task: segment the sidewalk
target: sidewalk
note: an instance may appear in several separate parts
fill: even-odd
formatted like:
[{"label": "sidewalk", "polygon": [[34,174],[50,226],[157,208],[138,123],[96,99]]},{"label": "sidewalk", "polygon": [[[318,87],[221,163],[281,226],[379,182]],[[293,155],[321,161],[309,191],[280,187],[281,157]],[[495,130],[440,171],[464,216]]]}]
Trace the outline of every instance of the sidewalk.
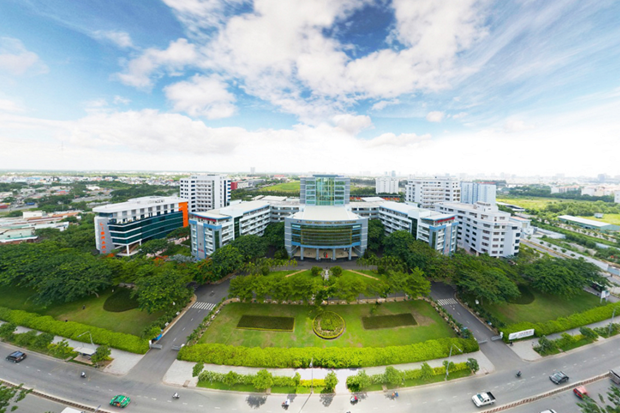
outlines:
[{"label": "sidewalk", "polygon": [[[192,377],[193,366],[197,363],[175,360],[163,379],[164,384],[184,386],[186,382],[188,387],[196,387],[199,378]],[[283,369],[266,369],[275,376],[284,376],[293,377],[298,371],[302,379],[306,380],[315,379],[322,379],[332,370],[323,368],[303,369],[298,369],[287,368]],[[365,370],[370,375],[383,373],[386,366],[379,366],[375,367],[343,369],[335,369],[339,382],[335,389],[338,394],[347,393],[346,382],[347,377],[355,375],[360,370]],[[478,351],[473,353],[453,355],[449,360],[455,363],[466,362],[468,358],[475,358],[478,362],[480,369],[476,375],[484,375],[494,371],[494,366],[482,352]],[[256,374],[262,368],[257,368],[206,364],[204,370],[222,373],[227,373],[232,370],[240,374]],[[402,370],[416,369],[420,368],[423,362],[394,365],[395,368]],[[440,367],[447,358],[426,361],[432,367]]]}]

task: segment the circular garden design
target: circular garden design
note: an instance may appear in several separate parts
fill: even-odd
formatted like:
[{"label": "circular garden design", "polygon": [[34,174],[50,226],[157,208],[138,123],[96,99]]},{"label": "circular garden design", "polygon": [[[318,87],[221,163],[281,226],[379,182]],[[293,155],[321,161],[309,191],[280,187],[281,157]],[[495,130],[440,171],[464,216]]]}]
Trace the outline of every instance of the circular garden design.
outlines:
[{"label": "circular garden design", "polygon": [[338,314],[331,311],[325,311],[318,315],[317,315],[313,321],[313,329],[316,335],[324,339],[334,339],[342,335],[345,329],[345,320]]}]

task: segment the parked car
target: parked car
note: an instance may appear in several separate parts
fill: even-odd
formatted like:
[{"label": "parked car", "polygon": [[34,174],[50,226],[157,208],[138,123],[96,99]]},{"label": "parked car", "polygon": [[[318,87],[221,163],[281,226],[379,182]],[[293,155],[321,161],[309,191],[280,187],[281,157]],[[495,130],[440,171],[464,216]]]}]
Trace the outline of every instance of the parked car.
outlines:
[{"label": "parked car", "polygon": [[552,382],[556,384],[561,384],[566,382],[570,379],[569,378],[564,372],[560,371],[556,372],[555,372],[551,375],[549,377]]},{"label": "parked car", "polygon": [[583,399],[586,397],[589,397],[589,395],[585,387],[583,386],[579,386],[575,388],[574,387],[573,392],[578,398]]},{"label": "parked car", "polygon": [[6,360],[15,362],[16,363],[20,362],[26,358],[27,356],[26,354],[20,351],[15,351],[6,357]]}]

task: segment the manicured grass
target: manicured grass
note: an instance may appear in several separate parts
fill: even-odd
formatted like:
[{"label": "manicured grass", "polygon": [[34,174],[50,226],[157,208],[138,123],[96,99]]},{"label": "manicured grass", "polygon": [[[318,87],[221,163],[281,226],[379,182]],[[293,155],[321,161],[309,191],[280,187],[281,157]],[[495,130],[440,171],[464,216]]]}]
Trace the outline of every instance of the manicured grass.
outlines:
[{"label": "manicured grass", "polygon": [[113,294],[108,297],[104,303],[103,307],[105,311],[114,312],[122,312],[137,308],[139,304],[136,299],[132,298],[131,297],[132,290],[127,288],[118,288]]},{"label": "manicured grass", "polygon": [[58,320],[68,320],[129,334],[139,335],[144,327],[160,317],[162,313],[149,314],[135,309],[122,312],[111,312],[104,310],[104,303],[112,294],[111,290],[101,293],[99,297],[93,296],[81,299],[71,303],[54,304],[46,308],[33,304],[29,299],[35,292],[31,290],[12,287],[0,287],[0,305],[7,308],[37,313],[43,315],[48,315]]},{"label": "manicured grass", "polygon": [[[205,343],[218,343],[241,346],[254,347],[380,347],[392,345],[405,345],[445,337],[455,337],[454,333],[433,308],[426,302],[422,300],[380,304],[376,315],[389,315],[411,313],[418,323],[416,327],[374,330],[368,331],[363,328],[361,318],[370,316],[370,311],[373,305],[329,305],[326,309],[337,313],[344,318],[346,325],[344,333],[335,340],[324,340],[314,334],[312,324],[317,311],[311,306],[235,303],[226,305],[199,341]],[[277,332],[235,329],[241,315],[257,315],[274,315],[295,318],[295,332]]]},{"label": "manicured grass", "polygon": [[411,313],[403,313],[405,314],[400,314],[384,316],[377,316],[363,317],[362,322],[365,329],[370,330],[388,328],[392,328],[408,326],[414,326],[418,324]]},{"label": "manicured grass", "polygon": [[593,216],[580,216],[583,218],[611,224],[616,225],[620,225],[620,214],[604,214],[604,218],[596,218]]},{"label": "manicured grass", "polygon": [[[271,387],[271,393],[284,394],[310,394],[313,388],[307,387]],[[333,393],[331,392],[325,392],[325,388],[323,387],[314,386],[314,393]]]},{"label": "manicured grass", "polygon": [[314,318],[313,323],[313,329],[318,336],[325,339],[334,339],[341,335],[344,330],[346,325],[343,318],[337,313],[330,311],[323,311]]},{"label": "manicured grass", "polygon": [[295,319],[291,317],[281,317],[263,316],[243,315],[240,319],[237,325],[237,328],[245,329],[264,330],[271,330],[288,331],[292,332],[294,329],[294,325]]},{"label": "manicured grass", "polygon": [[264,188],[262,188],[262,190],[269,191],[292,192],[299,194],[300,190],[300,181],[291,181],[293,182],[288,182],[282,183]]},{"label": "manicured grass", "polygon": [[580,291],[577,295],[568,299],[563,297],[543,293],[536,291],[532,291],[535,300],[528,304],[523,304],[483,305],[483,307],[498,319],[506,324],[510,324],[525,321],[536,323],[552,320],[588,310],[599,305],[599,298],[584,291]]},{"label": "manicured grass", "polygon": [[518,288],[521,294],[521,295],[509,301],[511,304],[515,304],[522,305],[531,304],[535,300],[535,296],[532,290],[526,285],[519,285]]},{"label": "manicured grass", "polygon": [[497,198],[497,201],[519,206],[528,209],[544,210],[546,206],[552,203],[568,203],[566,202],[575,203],[587,203],[592,201],[586,201],[565,199],[547,198],[542,198],[532,197],[528,198],[524,197],[522,198]]}]

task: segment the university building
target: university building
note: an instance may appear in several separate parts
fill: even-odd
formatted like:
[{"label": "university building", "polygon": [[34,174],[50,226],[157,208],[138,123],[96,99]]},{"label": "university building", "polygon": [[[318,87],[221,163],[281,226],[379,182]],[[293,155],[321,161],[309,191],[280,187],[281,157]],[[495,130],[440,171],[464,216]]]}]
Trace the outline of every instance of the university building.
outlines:
[{"label": "university building", "polygon": [[106,254],[118,249],[120,256],[130,256],[136,253],[143,242],[153,239],[162,238],[175,229],[188,226],[188,203],[185,199],[173,197],[149,196],[132,199],[126,202],[95,207],[93,211],[96,215],[94,220],[95,228],[96,248],[102,254]]},{"label": "university building", "polygon": [[416,203],[419,207],[432,209],[437,203],[444,202],[460,202],[461,198],[461,190],[460,183],[456,178],[445,176],[446,177],[423,178],[410,178],[406,187],[405,201],[409,203]]},{"label": "university building", "polygon": [[231,186],[231,181],[225,175],[194,175],[187,178],[180,179],[180,197],[188,201],[188,212],[207,211],[228,206],[230,202]]}]

